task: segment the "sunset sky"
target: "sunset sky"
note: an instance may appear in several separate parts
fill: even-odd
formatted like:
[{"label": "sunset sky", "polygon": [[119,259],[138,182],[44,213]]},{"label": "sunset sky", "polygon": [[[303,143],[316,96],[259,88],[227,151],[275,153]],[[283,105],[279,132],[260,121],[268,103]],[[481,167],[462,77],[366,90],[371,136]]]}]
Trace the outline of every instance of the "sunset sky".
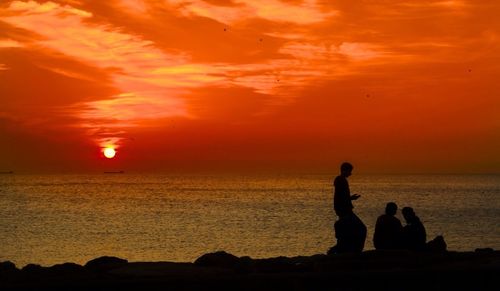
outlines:
[{"label": "sunset sky", "polygon": [[[349,160],[361,173],[500,173],[500,1],[381,0],[375,1],[330,0],[124,0],[8,1],[0,0],[0,170],[33,173],[123,170],[130,172],[186,172],[251,171],[336,172],[340,161]],[[104,147],[116,148],[116,156],[110,160],[103,156]]]}]

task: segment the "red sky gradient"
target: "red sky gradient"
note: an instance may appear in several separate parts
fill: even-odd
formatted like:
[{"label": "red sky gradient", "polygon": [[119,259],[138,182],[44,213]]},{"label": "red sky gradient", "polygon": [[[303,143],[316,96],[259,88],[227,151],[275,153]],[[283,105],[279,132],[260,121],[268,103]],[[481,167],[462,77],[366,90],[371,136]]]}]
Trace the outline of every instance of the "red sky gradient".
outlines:
[{"label": "red sky gradient", "polygon": [[[269,0],[109,0],[0,1],[0,171],[33,172],[79,172],[115,170],[136,171],[259,171],[336,172],[340,161],[350,160],[361,173],[500,173],[500,1],[383,0],[379,1]],[[118,153],[113,160],[105,160],[101,150],[106,144],[115,147]]]}]

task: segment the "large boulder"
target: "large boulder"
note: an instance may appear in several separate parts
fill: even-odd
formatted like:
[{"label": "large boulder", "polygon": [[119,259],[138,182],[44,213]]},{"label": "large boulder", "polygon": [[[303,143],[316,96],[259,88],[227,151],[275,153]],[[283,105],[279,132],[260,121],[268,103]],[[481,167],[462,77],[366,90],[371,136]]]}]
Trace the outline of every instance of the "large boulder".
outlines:
[{"label": "large boulder", "polygon": [[3,261],[5,262],[0,262],[0,276],[8,276],[19,271],[15,265],[15,264],[9,261]]},{"label": "large boulder", "polygon": [[57,264],[49,268],[51,272],[64,275],[68,274],[72,274],[84,272],[86,270],[83,266],[73,263],[64,263],[62,264]]},{"label": "large boulder", "polygon": [[475,251],[477,253],[494,253],[494,249],[492,248],[476,248]]},{"label": "large boulder", "polygon": [[257,272],[268,273],[292,272],[299,271],[304,271],[305,264],[300,263],[295,261],[291,258],[281,256],[279,257],[265,259],[261,259],[255,260],[255,267],[254,267]]},{"label": "large boulder", "polygon": [[194,264],[198,266],[209,267],[214,267],[232,269],[237,269],[240,264],[240,260],[238,257],[224,251],[219,251],[217,252],[205,254],[195,260]]},{"label": "large boulder", "polygon": [[367,229],[363,222],[353,213],[342,217],[334,223],[335,234],[337,241],[337,245],[331,248],[328,252],[328,254],[346,253],[359,253],[363,251],[364,246],[366,238]]},{"label": "large boulder", "polygon": [[23,267],[21,271],[29,273],[37,273],[45,271],[43,270],[45,269],[41,266],[37,264],[34,264],[30,263]]},{"label": "large boulder", "polygon": [[92,271],[99,272],[106,272],[113,269],[119,268],[128,264],[127,260],[116,257],[108,256],[103,256],[89,261],[85,264],[85,268]]},{"label": "large boulder", "polygon": [[427,250],[433,252],[445,252],[447,249],[447,245],[445,241],[443,236],[439,235],[440,236],[437,236],[432,240],[428,242],[427,241],[426,248]]}]

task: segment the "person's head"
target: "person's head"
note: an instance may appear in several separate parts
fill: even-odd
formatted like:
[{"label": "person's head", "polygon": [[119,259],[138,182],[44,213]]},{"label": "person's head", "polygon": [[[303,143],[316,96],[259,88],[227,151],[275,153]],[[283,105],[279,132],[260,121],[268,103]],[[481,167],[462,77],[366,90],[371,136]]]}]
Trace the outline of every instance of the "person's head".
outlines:
[{"label": "person's head", "polygon": [[413,208],[409,207],[404,207],[401,212],[402,212],[403,216],[407,222],[410,222],[414,220],[416,216],[415,212],[414,212]]},{"label": "person's head", "polygon": [[341,175],[345,177],[349,177],[351,175],[353,168],[352,164],[351,164],[348,162],[343,162],[340,167]]},{"label": "person's head", "polygon": [[390,202],[386,204],[385,213],[388,215],[394,216],[396,214],[397,210],[397,204],[393,202]]}]

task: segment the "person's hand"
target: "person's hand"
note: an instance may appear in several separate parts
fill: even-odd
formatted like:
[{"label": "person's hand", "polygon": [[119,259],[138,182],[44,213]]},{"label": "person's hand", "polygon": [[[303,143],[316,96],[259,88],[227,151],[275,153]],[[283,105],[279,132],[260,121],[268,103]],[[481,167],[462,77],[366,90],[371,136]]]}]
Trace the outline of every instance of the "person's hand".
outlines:
[{"label": "person's hand", "polygon": [[351,196],[351,200],[356,200],[361,197],[360,195],[356,194],[352,195]]}]

